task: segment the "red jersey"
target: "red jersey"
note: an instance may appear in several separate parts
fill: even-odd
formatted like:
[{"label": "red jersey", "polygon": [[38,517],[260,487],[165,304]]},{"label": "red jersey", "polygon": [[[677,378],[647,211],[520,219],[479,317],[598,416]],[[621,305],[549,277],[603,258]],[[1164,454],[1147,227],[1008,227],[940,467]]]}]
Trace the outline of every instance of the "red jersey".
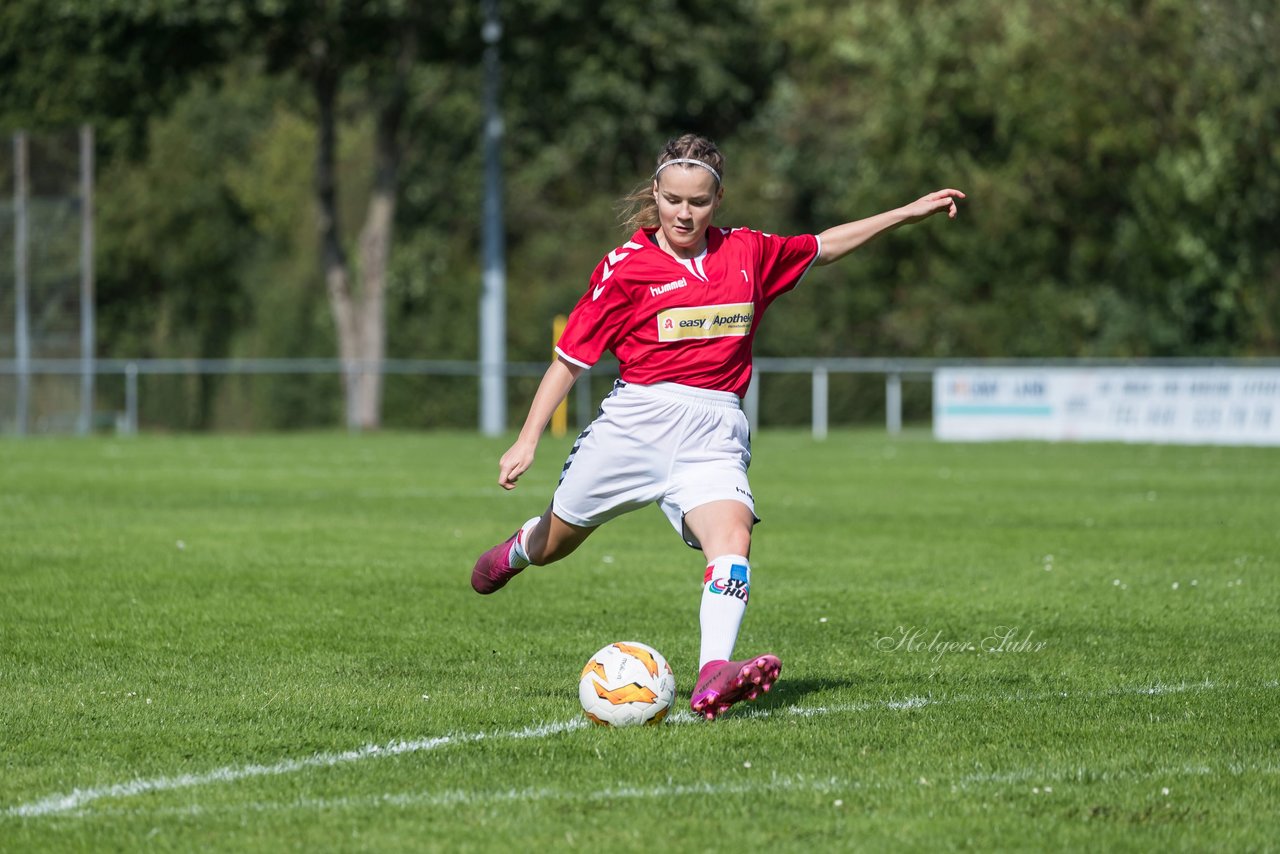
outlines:
[{"label": "red jersey", "polygon": [[561,357],[584,368],[591,368],[607,350],[617,355],[622,380],[642,384],[669,382],[745,395],[752,373],[752,342],[762,316],[774,299],[795,287],[818,256],[820,246],[816,235],[782,237],[744,228],[731,229],[712,227],[707,230],[707,248],[700,257],[682,262],[662,249],[651,239],[657,228],[641,229],[602,260],[593,273],[588,288],[571,313],[555,350]]}]

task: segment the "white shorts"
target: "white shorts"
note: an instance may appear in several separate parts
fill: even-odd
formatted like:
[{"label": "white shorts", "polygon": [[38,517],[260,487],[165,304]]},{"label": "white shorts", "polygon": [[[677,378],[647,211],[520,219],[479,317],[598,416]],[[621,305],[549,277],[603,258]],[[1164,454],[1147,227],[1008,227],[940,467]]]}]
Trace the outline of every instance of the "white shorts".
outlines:
[{"label": "white shorts", "polygon": [[751,455],[749,425],[736,394],[669,383],[642,385],[618,381],[602,404],[599,414],[577,439],[566,462],[552,502],[553,513],[568,523],[591,528],[655,501],[688,546],[701,548],[683,521],[686,513],[705,503],[727,499],[739,501],[754,512],[754,500],[746,477]]}]

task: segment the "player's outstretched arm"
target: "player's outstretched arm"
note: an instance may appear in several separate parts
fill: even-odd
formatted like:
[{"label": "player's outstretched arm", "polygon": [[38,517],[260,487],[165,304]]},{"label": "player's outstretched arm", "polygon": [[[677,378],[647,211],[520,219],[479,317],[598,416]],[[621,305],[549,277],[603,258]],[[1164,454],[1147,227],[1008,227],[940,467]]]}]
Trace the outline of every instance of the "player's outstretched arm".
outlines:
[{"label": "player's outstretched arm", "polygon": [[815,263],[819,265],[829,264],[843,257],[880,234],[903,225],[916,222],[945,211],[948,217],[954,219],[957,214],[957,199],[965,199],[965,193],[955,189],[943,189],[926,195],[908,205],[863,219],[830,228],[820,234],[821,248],[820,254]]},{"label": "player's outstretched arm", "polygon": [[549,367],[538,387],[523,427],[516,441],[501,457],[499,463],[500,472],[498,480],[499,485],[508,490],[514,489],[519,478],[532,465],[540,437],[555,410],[566,397],[577,378],[584,371],[582,367],[557,358]]}]

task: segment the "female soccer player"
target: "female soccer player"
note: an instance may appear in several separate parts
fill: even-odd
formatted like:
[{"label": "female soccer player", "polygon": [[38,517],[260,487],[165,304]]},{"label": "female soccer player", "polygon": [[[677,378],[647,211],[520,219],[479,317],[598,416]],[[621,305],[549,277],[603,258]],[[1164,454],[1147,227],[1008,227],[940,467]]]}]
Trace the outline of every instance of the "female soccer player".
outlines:
[{"label": "female soccer player", "polygon": [[579,375],[611,350],[620,362],[620,376],[595,419],[575,441],[548,509],[477,559],[471,578],[477,593],[492,594],[528,565],[546,565],[568,556],[604,522],[655,501],[688,545],[703,552],[706,564],[700,613],[701,639],[699,671],[690,707],[708,720],[772,687],[782,665],[771,653],[736,661],[730,660],[750,592],[749,550],[756,514],[747,476],[750,453],[748,423],[739,405],[751,379],[753,338],[762,316],[774,299],[795,287],[811,265],[835,262],[882,232],[944,212],[954,219],[961,191],[938,190],[900,208],[809,235],[783,237],[744,228],[716,228],[711,223],[722,198],[723,156],[712,141],[689,133],[665,144],[651,180],[632,196],[631,237],[599,262],[556,347],[556,356],[539,385],[519,437],[500,459],[498,485],[510,491],[532,463],[541,433]]}]

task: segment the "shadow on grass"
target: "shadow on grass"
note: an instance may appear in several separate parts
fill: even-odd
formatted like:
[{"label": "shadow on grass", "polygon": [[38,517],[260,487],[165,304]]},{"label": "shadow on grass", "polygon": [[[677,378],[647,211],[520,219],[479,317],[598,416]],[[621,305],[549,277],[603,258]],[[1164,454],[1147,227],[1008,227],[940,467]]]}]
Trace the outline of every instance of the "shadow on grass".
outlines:
[{"label": "shadow on grass", "polygon": [[771,691],[757,699],[752,705],[760,709],[773,709],[786,706],[799,705],[806,705],[805,700],[813,695],[825,695],[829,698],[839,697],[849,689],[861,684],[852,680],[843,678],[823,678],[787,679],[784,674],[775,684]]},{"label": "shadow on grass", "polygon": [[[771,691],[747,705],[761,711],[774,711],[792,707],[857,706],[864,703],[870,709],[881,705],[904,706],[935,693],[940,686],[926,683],[917,678],[886,678],[880,674],[861,677],[830,677],[786,679],[785,672]],[[976,696],[981,696],[990,686],[984,682],[983,689],[976,692]]]}]

